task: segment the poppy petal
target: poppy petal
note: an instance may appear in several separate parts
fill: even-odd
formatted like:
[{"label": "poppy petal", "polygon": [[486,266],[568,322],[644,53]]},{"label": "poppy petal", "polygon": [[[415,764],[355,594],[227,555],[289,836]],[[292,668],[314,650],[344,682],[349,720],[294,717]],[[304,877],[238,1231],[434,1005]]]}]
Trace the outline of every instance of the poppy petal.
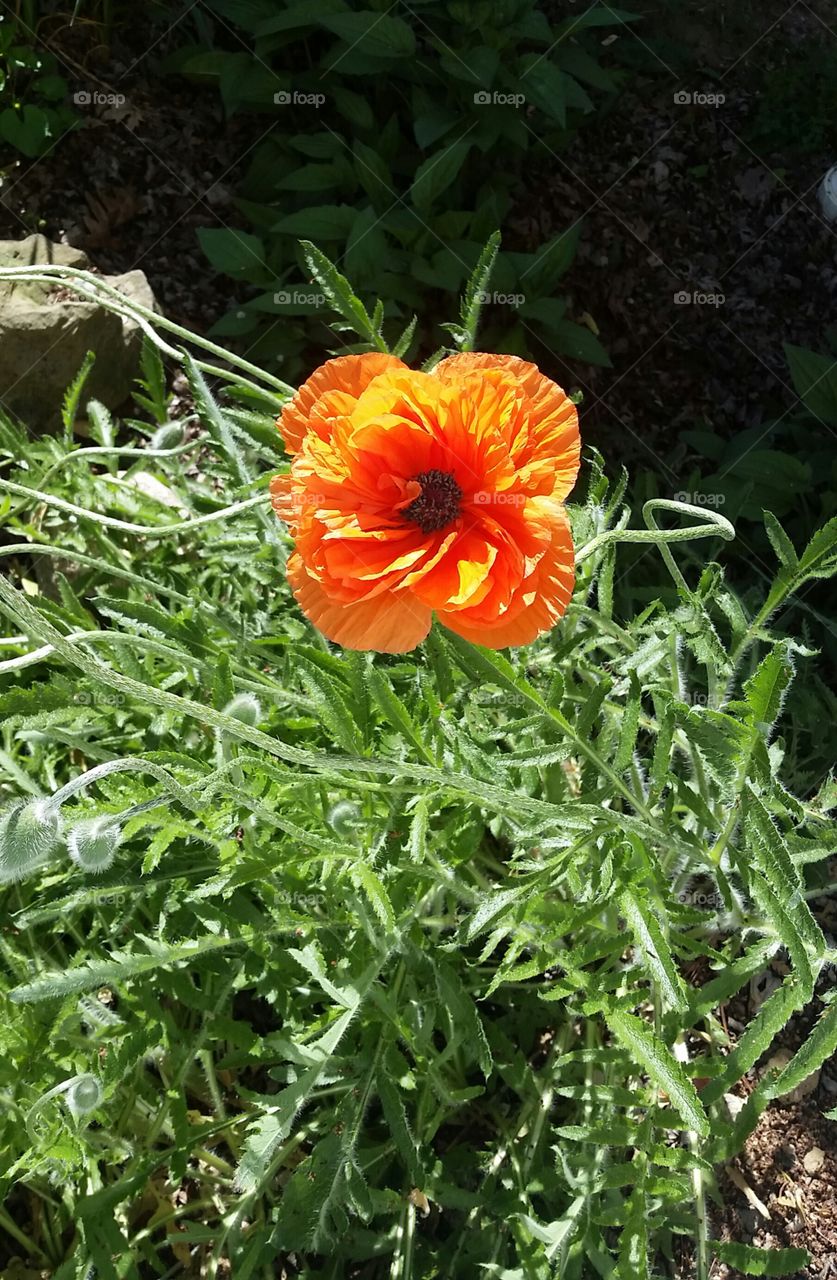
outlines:
[{"label": "poppy petal", "polygon": [[494,649],[526,645],[552,628],[565,611],[572,595],[575,577],[573,544],[568,518],[561,512],[550,523],[551,535],[550,544],[528,577],[524,579],[516,594],[517,609],[513,608],[493,622],[480,618],[480,606],[467,610],[438,612],[439,621],[460,636],[477,644]]},{"label": "poppy petal", "polygon": [[287,572],[295,597],[311,623],[331,641],[348,649],[396,653],[409,652],[428,635],[432,619],[431,610],[422,604],[409,592],[387,592],[367,601],[347,604],[335,603],[309,573],[299,555],[295,554],[289,558]]},{"label": "poppy petal", "polygon": [[562,502],[573,489],[580,465],[580,440],[576,407],[560,386],[544,376],[535,365],[516,356],[482,353],[458,353],[441,361],[434,372],[445,383],[476,371],[500,370],[513,376],[526,393],[531,407],[532,425],[529,441],[514,460],[522,470],[536,458],[550,463],[551,478],[550,496]]},{"label": "poppy petal", "polygon": [[[329,422],[334,418],[350,412],[355,403],[372,380],[388,370],[407,368],[395,357],[383,353],[373,352],[339,357],[325,362],[300,387],[290,402],[284,406],[277,423],[284,440],[287,452],[292,455],[298,451],[305,436],[312,427],[312,413],[318,420],[316,432],[327,439]],[[322,414],[315,412],[321,401]]]}]

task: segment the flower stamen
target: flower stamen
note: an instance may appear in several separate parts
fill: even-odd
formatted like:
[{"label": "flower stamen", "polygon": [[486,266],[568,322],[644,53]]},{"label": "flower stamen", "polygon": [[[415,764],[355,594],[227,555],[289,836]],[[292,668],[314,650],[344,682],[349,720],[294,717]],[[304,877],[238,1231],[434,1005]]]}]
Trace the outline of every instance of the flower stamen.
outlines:
[{"label": "flower stamen", "polygon": [[423,533],[427,534],[442,529],[451,523],[459,516],[461,508],[462,491],[453,475],[437,469],[432,469],[414,476],[413,480],[421,486],[421,494],[402,511],[405,517],[418,525]]}]

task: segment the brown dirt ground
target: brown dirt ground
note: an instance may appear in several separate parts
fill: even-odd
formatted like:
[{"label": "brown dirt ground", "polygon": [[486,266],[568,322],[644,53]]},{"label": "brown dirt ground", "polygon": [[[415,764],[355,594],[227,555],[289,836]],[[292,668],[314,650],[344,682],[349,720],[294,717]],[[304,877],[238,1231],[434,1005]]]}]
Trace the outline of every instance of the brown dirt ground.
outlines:
[{"label": "brown dirt ground", "polygon": [[[731,1167],[740,1176],[735,1182],[723,1168],[717,1170],[721,1202],[710,1207],[712,1237],[767,1248],[806,1248],[811,1256],[810,1266],[798,1273],[799,1280],[837,1280],[837,1123],[824,1114],[837,1108],[837,1053],[827,1060],[811,1082],[815,1086],[803,1097],[792,1094],[769,1105]],[[824,1009],[820,1000],[816,998],[790,1022],[734,1092],[745,1098],[775,1055],[792,1053],[804,1043]],[[731,1001],[723,1012],[732,1029],[743,1030],[765,998],[787,972],[787,966],[778,958],[762,976]],[[833,945],[837,925],[837,902],[831,895],[811,903],[816,918]],[[718,1263],[712,1273],[714,1280],[738,1280],[744,1273]],[[805,1160],[816,1147],[823,1153],[822,1165],[814,1172],[806,1171]],[[832,966],[820,979],[819,995],[834,988],[835,971]],[[761,1213],[740,1185],[741,1178],[770,1216]],[[693,1274],[688,1254],[678,1275],[684,1280]]]},{"label": "brown dirt ground", "polygon": [[[666,52],[642,55],[654,77],[635,77],[608,117],[583,129],[565,155],[542,155],[511,225],[527,249],[536,247],[577,219],[583,219],[579,254],[566,280],[574,319],[591,316],[612,359],[613,369],[581,367],[551,353],[556,376],[583,389],[587,436],[630,462],[660,468],[675,480],[686,451],[679,432],[705,424],[729,437],[797,404],[782,347],[784,342],[826,351],[826,331],[837,315],[837,225],[824,221],[816,196],[824,172],[837,161],[837,118],[804,146],[777,115],[774,127],[788,137],[752,139],[767,86],[804,49],[837,56],[837,4],[769,1],[761,5],[633,5],[649,15],[630,32],[620,31],[620,42],[652,43]],[[683,105],[673,101],[677,91],[724,95],[721,105]],[[677,304],[674,296],[682,291],[723,297],[720,304]],[[661,32],[678,42],[672,55]]]}]

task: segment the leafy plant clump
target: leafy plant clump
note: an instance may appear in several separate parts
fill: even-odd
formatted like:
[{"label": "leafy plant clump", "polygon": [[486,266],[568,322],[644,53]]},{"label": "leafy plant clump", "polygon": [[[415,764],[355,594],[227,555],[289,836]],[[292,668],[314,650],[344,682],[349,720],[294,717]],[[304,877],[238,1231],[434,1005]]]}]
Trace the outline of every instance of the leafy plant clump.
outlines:
[{"label": "leafy plant clump", "polygon": [[59,71],[56,59],[40,45],[35,32],[25,20],[16,17],[10,7],[0,14],[0,141],[31,160],[44,154],[75,124],[76,115],[70,102],[69,86]]},{"label": "leafy plant clump", "polygon": [[[201,13],[197,40],[178,51],[167,63],[169,70],[218,87],[228,114],[257,113],[264,118],[265,136],[253,150],[236,196],[242,227],[204,228],[198,234],[212,266],[255,290],[254,296],[227,312],[215,334],[245,339],[253,358],[275,362],[280,319],[282,374],[294,378],[312,344],[323,346],[327,314],[322,294],[306,275],[298,237],[312,238],[342,264],[363,294],[387,299],[387,315],[406,320],[416,311],[424,325],[448,314],[450,293],[462,288],[491,229],[505,222],[528,164],[548,162],[565,148],[581,120],[614,95],[622,79],[609,44],[625,34],[636,14],[599,4],[578,12],[565,3],[547,13],[537,0],[506,0],[502,3],[424,3],[398,8],[330,0],[290,6],[278,15],[273,0],[210,0],[215,25]],[[556,288],[574,258],[578,226],[550,238],[536,253],[506,253],[499,259],[490,297],[492,324],[487,341],[519,354],[531,349],[533,332],[557,353],[599,365],[609,361],[594,331],[574,321]]]},{"label": "leafy plant clump", "polygon": [[[681,570],[683,548],[721,548],[735,533],[722,515],[660,498],[645,504],[639,529],[596,455],[587,459],[585,496],[570,508],[579,564],[575,597],[561,626],[530,648],[500,656],[436,630],[413,656],[392,658],[331,650],[305,624],[282,578],[285,538],[269,510],[265,482],[283,463],[272,418],[286,396],[280,384],[233,356],[220,399],[206,381],[222,378],[217,349],[187,355],[177,325],[142,314],[163,353],[178,354],[192,385],[195,419],[161,425],[163,367],[149,345],[143,397],[155,421],[118,424],[95,402],[86,407],[92,442],[75,438],[82,382],[66,397],[64,434],[33,441],[12,421],[2,422],[3,610],[0,865],[8,926],[2,934],[0,1249],[59,1279],[173,1274],[393,1277],[646,1277],[683,1247],[703,1278],[716,1257],[749,1274],[790,1274],[806,1264],[803,1250],[763,1250],[713,1238],[714,1167],[737,1153],[766,1107],[808,1077],[837,1046],[837,1003],[825,996],[809,1039],[782,1070],[762,1072],[733,1119],[727,1101],[835,960],[811,911],[835,837],[833,785],[796,797],[784,783],[785,692],[812,653],[770,632],[770,617],[791,594],[837,572],[837,521],[792,553],[778,521],[770,526],[782,562],[764,599],[747,609],[709,557],[692,581]],[[612,602],[624,542],[658,553],[677,596],[623,617]],[[310,270],[364,346],[383,344],[382,331],[332,265],[309,249]],[[779,955],[788,974],[741,1035],[732,1039],[720,1007]],[[453,335],[458,349],[472,348],[491,252],[469,286]],[[84,273],[46,267],[84,291],[103,288]]]}]

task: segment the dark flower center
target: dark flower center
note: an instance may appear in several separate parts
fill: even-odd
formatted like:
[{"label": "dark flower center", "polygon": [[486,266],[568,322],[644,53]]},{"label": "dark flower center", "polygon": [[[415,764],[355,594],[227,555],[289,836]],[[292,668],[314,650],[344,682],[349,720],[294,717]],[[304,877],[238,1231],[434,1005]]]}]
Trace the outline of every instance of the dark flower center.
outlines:
[{"label": "dark flower center", "polygon": [[421,494],[403,510],[403,515],[418,525],[423,533],[427,534],[443,528],[454,521],[459,516],[462,492],[453,475],[437,469],[432,469],[416,475],[413,479],[421,485]]}]

